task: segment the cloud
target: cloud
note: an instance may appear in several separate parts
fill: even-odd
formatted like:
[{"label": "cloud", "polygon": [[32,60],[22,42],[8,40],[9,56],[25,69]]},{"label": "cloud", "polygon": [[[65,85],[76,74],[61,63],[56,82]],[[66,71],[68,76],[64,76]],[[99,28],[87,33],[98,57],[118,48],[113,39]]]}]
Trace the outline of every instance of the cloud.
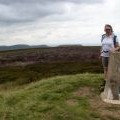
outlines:
[{"label": "cloud", "polygon": [[102,0],[0,0],[0,3],[9,5],[10,4],[16,4],[21,3],[19,4],[23,3],[21,4],[28,3],[43,3],[41,4],[46,3],[52,3],[50,4],[57,2],[67,2],[80,3],[87,3],[87,4],[91,3],[95,3],[102,2]]},{"label": "cloud", "polygon": [[0,23],[5,24],[11,24],[25,22],[34,21],[38,19],[39,18],[52,14],[59,14],[63,11],[61,9],[57,9],[53,10],[51,6],[47,6],[45,7],[39,4],[37,4],[31,5],[33,4],[25,5],[26,4],[21,5],[19,4],[14,6],[12,5],[13,6],[4,5],[0,4]]},{"label": "cloud", "polygon": [[118,33],[119,35],[119,23],[120,19],[119,14],[119,0],[112,1],[108,0],[0,0],[0,42],[1,40],[0,45],[23,44],[51,44],[49,45],[56,44],[65,44],[69,43],[90,44],[100,44],[100,35],[104,32],[103,30],[104,24],[108,23],[112,25],[114,29],[114,31]]},{"label": "cloud", "polygon": [[101,2],[101,0],[0,0],[0,25],[9,25],[19,23],[30,22],[35,21],[42,18],[53,15],[60,15],[65,13],[66,12],[65,5],[70,3],[74,4],[78,3],[79,4],[91,4]]}]

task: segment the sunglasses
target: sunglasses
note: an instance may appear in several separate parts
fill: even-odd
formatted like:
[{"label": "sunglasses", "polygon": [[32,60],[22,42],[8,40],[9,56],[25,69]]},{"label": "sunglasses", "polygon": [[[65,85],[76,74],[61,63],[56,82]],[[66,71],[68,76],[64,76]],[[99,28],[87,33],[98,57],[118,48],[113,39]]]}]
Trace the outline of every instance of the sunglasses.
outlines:
[{"label": "sunglasses", "polygon": [[112,29],[106,29],[104,30],[110,31]]}]

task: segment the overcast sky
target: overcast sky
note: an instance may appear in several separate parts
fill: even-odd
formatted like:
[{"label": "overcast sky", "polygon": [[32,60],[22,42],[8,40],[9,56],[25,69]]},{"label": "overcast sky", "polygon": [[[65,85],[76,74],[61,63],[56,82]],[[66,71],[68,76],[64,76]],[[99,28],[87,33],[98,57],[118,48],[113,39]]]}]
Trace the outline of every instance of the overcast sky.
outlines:
[{"label": "overcast sky", "polygon": [[120,0],[0,0],[0,45],[11,45],[20,44],[39,45],[44,44],[51,45],[68,44],[72,44],[95,45],[100,45],[100,40],[101,34],[105,33],[104,32],[104,26],[105,24],[109,24],[113,25],[114,33],[118,35],[118,39],[120,39]]}]

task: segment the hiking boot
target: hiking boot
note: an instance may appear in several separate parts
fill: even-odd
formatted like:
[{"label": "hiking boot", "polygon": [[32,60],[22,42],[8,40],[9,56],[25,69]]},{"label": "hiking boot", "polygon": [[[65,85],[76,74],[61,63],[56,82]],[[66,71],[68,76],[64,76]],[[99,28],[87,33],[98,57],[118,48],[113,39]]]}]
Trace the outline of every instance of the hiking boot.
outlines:
[{"label": "hiking boot", "polygon": [[99,92],[103,92],[105,87],[106,86],[100,86],[99,90],[101,91]]},{"label": "hiking boot", "polygon": [[100,86],[99,90],[101,91],[99,92],[103,92],[105,87],[106,81],[105,79]]},{"label": "hiking boot", "polygon": [[106,82],[106,80],[103,80],[102,84],[99,86],[105,86]]}]

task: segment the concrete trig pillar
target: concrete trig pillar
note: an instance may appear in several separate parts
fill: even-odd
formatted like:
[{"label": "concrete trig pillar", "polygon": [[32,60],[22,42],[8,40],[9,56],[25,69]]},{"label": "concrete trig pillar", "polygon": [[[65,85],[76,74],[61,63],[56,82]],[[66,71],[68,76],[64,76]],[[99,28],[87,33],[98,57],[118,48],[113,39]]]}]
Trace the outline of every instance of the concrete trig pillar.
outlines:
[{"label": "concrete trig pillar", "polygon": [[109,62],[108,71],[107,79],[104,91],[101,95],[102,100],[106,102],[116,104],[120,104],[120,52],[113,52],[115,53],[111,53],[111,54]]}]

